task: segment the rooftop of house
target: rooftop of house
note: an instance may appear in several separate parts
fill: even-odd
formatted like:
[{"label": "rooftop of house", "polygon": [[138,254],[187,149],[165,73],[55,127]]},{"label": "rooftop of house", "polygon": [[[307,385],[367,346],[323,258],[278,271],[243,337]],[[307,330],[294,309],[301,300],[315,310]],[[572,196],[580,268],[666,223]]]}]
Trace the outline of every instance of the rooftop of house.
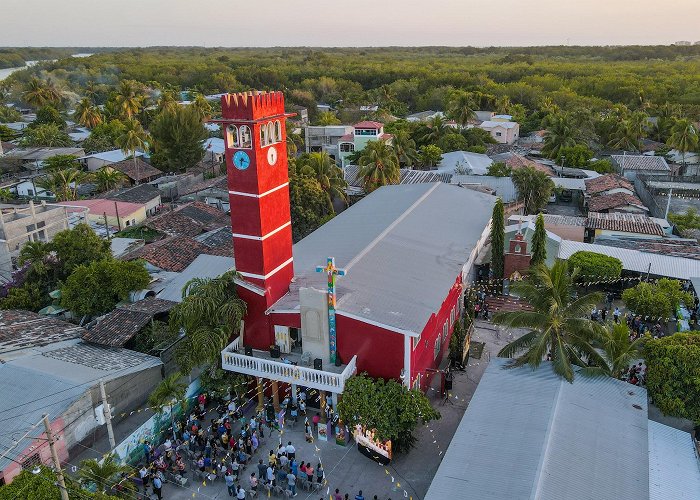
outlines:
[{"label": "rooftop of house", "polygon": [[700,260],[700,244],[695,240],[676,238],[653,239],[645,238],[626,237],[622,238],[616,237],[607,237],[604,235],[596,238],[596,244],[661,255],[691,259]]},{"label": "rooftop of house", "polygon": [[[413,184],[437,182],[444,182],[449,183],[452,176],[450,173],[434,171],[427,171],[407,169],[400,169],[400,184]],[[359,176],[360,167],[356,165],[349,165],[343,168],[345,179],[349,186],[358,188],[362,188],[362,180]]]},{"label": "rooftop of house", "polygon": [[648,210],[643,203],[637,196],[622,192],[616,192],[618,193],[605,194],[601,194],[591,197],[588,202],[589,211],[600,212],[626,206],[632,206],[647,212]]},{"label": "rooftop of house", "polygon": [[354,124],[353,128],[356,129],[378,129],[376,130],[383,128],[384,124],[374,121],[362,121],[355,124]]},{"label": "rooftop of house", "polygon": [[638,171],[659,171],[670,172],[671,170],[665,158],[661,156],[635,155],[612,155],[611,157],[614,163],[623,171],[633,170]]},{"label": "rooftop of house", "polygon": [[472,189],[475,189],[478,185],[489,190],[483,191],[494,195],[500,197],[504,203],[510,203],[518,199],[517,191],[511,177],[500,177],[481,175],[453,175],[450,181],[453,184]]},{"label": "rooftop of house", "polygon": [[111,200],[128,202],[141,204],[145,204],[161,196],[160,191],[156,187],[149,184],[141,184],[133,187],[126,188],[108,193],[104,198]]},{"label": "rooftop of house", "polygon": [[505,129],[512,129],[518,127],[518,123],[516,122],[504,121],[500,121],[488,120],[483,122],[478,126],[481,128],[494,128],[501,127]]},{"label": "rooftop of house", "polygon": [[78,338],[86,331],[81,327],[52,317],[44,316],[26,310],[0,310],[0,358],[9,352],[44,346],[57,342]]},{"label": "rooftop of house", "polygon": [[231,226],[227,226],[215,229],[194,237],[195,240],[210,247],[220,247],[231,246],[233,238]]},{"label": "rooftop of house", "polygon": [[[115,163],[120,162],[132,156],[131,154],[126,154],[120,149],[115,149],[107,151],[94,153],[87,155],[82,156],[80,159],[90,159],[90,158],[102,160],[109,163]],[[140,151],[136,151],[134,156],[139,157],[144,155],[144,153]]]},{"label": "rooftop of house", "polygon": [[163,172],[142,160],[139,156],[135,160],[132,158],[119,161],[109,164],[110,167],[121,172],[135,182],[140,182],[163,175]]},{"label": "rooftop of house", "polygon": [[143,239],[134,238],[130,238],[112,237],[110,240],[110,246],[113,257],[119,257],[124,254],[131,251],[144,246],[145,242]]},{"label": "rooftop of house", "polygon": [[515,170],[519,168],[531,167],[550,176],[554,175],[551,168],[538,162],[516,153],[512,151],[508,151],[508,152],[493,154],[489,156],[494,162],[500,162],[504,163],[512,169]]},{"label": "rooftop of house", "polygon": [[71,201],[69,205],[88,208],[90,213],[94,215],[101,215],[105,214],[110,217],[115,217],[126,218],[138,211],[144,209],[144,204],[140,203],[135,203],[123,201],[117,201],[109,199],[98,199],[79,200]]},{"label": "rooftop of house", "polygon": [[185,285],[193,278],[214,278],[230,270],[235,268],[235,261],[233,257],[209,255],[205,254],[201,254],[194,259],[186,268],[169,282],[160,292],[158,297],[169,301],[178,302],[182,302],[182,291]]},{"label": "rooftop of house", "polygon": [[273,312],[299,308],[298,291],[302,286],[325,290],[325,275],[315,272],[316,266],[323,265],[329,256],[334,256],[337,266],[347,270],[347,275],[338,280],[337,314],[353,317],[413,336],[421,334],[432,314],[439,310],[480,240],[490,219],[495,197],[443,183],[430,183],[380,187],[293,246],[295,278],[289,293],[273,306]]},{"label": "rooftop of house", "polygon": [[632,183],[623,177],[617,174],[606,174],[601,176],[593,178],[585,179],[586,190],[586,194],[593,195],[615,189],[625,189],[634,194],[634,187]]},{"label": "rooftop of house", "polygon": [[442,154],[441,160],[437,168],[438,171],[453,173],[458,170],[465,170],[468,175],[472,174],[481,175],[486,174],[488,168],[494,161],[486,155],[467,151],[454,151]]},{"label": "rooftop of house", "polygon": [[232,244],[216,247],[212,247],[199,242],[188,236],[172,236],[144,246],[121,256],[121,260],[143,259],[153,266],[166,271],[181,272],[201,254],[229,256],[233,254]]},{"label": "rooftop of house", "polygon": [[195,201],[180,206],[174,210],[169,212],[165,212],[152,218],[147,222],[147,226],[151,228],[170,235],[177,235],[196,236],[200,234],[211,230],[230,225],[230,219],[228,215],[219,209],[202,202]]},{"label": "rooftop of house", "polygon": [[605,213],[589,212],[587,219],[587,228],[623,232],[661,236],[664,234],[661,226],[652,219],[642,214],[616,213]]},{"label": "rooftop of house", "polygon": [[205,140],[202,146],[205,151],[217,154],[223,154],[225,150],[225,144],[223,139],[214,137],[215,138],[209,138]]},{"label": "rooftop of house", "polygon": [[509,360],[495,357],[488,366],[444,456],[425,497],[429,500],[464,497],[465,487],[473,498],[496,500],[531,498],[542,500],[566,499],[570,500],[636,498],[696,498],[700,493],[700,474],[690,434],[647,420],[647,390],[610,377],[592,378],[578,375],[573,385],[553,373],[550,362],[544,361],[536,371],[528,367],[504,369]]},{"label": "rooftop of house", "polygon": [[122,347],[149,323],[153,317],[167,312],[174,307],[177,303],[159,298],[147,298],[131,304],[120,305],[113,311],[102,317],[93,327],[86,331],[82,338],[86,341],[101,345],[115,347]]},{"label": "rooftop of house", "polygon": [[209,189],[218,189],[228,191],[228,180],[226,175],[221,176],[203,180],[203,181],[193,184],[179,190],[179,194],[181,197]]},{"label": "rooftop of house", "polygon": [[17,158],[26,161],[42,161],[54,156],[61,155],[73,155],[79,157],[85,154],[83,148],[73,147],[34,147],[32,148],[16,148],[6,152],[5,156],[9,158]]}]

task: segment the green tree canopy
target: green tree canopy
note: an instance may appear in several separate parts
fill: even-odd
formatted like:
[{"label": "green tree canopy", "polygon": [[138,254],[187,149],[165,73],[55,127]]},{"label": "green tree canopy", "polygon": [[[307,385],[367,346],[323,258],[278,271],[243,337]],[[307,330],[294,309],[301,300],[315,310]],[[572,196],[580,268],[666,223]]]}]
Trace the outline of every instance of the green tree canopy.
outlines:
[{"label": "green tree canopy", "polygon": [[488,166],[486,175],[490,176],[501,177],[510,177],[512,173],[512,169],[506,163],[502,162],[495,162]]},{"label": "green tree canopy", "polygon": [[504,269],[505,229],[504,208],[502,200],[499,196],[496,201],[492,213],[490,234],[491,238],[491,254],[492,252],[491,268],[494,278],[498,279],[503,277]]},{"label": "green tree canopy", "polygon": [[77,160],[78,157],[74,155],[56,155],[44,160],[44,171],[51,171],[69,169],[79,169],[80,165]]},{"label": "green tree canopy", "polygon": [[36,116],[36,120],[30,124],[30,128],[43,124],[55,124],[63,131],[66,127],[66,122],[57,109],[51,106],[46,105],[37,110]]},{"label": "green tree canopy", "polygon": [[205,152],[202,147],[202,142],[209,136],[202,123],[200,112],[191,106],[179,106],[173,109],[165,110],[158,115],[151,125],[150,131],[155,143],[155,151],[164,161],[165,167],[171,171],[182,171],[195,165],[203,158]]},{"label": "green tree canopy", "polygon": [[381,440],[392,440],[392,447],[397,453],[406,452],[414,445],[416,438],[412,435],[419,422],[425,423],[440,418],[440,413],[431,406],[427,397],[418,389],[408,389],[403,385],[394,380],[372,379],[363,373],[352,377],[346,381],[343,397],[338,404],[338,411],[341,419],[350,427],[360,424],[369,429],[374,429],[376,436]]},{"label": "green tree canopy", "polygon": [[365,147],[360,153],[358,163],[360,167],[358,176],[362,179],[364,191],[368,193],[379,187],[390,184],[398,184],[400,177],[400,171],[398,159],[392,148],[382,141],[369,141]]},{"label": "green tree canopy", "polygon": [[603,363],[598,366],[593,366],[582,368],[582,374],[589,376],[606,376],[614,378],[620,378],[626,369],[636,360],[640,357],[645,338],[643,337],[630,341],[630,333],[629,329],[625,323],[608,324],[603,328],[598,330],[596,335],[593,340],[592,344],[600,350]]},{"label": "green tree canopy", "polygon": [[436,166],[440,163],[442,156],[443,152],[439,146],[433,145],[428,145],[420,148],[418,155],[419,157],[419,162],[422,167],[430,169]]},{"label": "green tree canopy", "polygon": [[700,229],[700,216],[694,207],[688,207],[685,213],[680,214],[674,213],[669,213],[668,220],[674,224],[681,232],[690,229]]},{"label": "green tree canopy", "polygon": [[332,199],[339,199],[346,203],[347,199],[345,192],[345,188],[347,183],[343,177],[342,171],[330,157],[326,152],[315,152],[301,157],[297,160],[297,172],[301,175],[312,177],[316,179],[326,195],[329,211],[333,211]]},{"label": "green tree canopy", "polygon": [[546,250],[546,246],[547,236],[545,228],[543,215],[539,213],[536,219],[535,230],[532,239],[531,266],[537,266],[544,263],[547,257]]},{"label": "green tree canopy", "polygon": [[333,217],[336,214],[328,204],[326,193],[316,179],[309,177],[297,175],[292,175],[289,182],[290,196],[290,204],[293,238],[294,241],[299,241],[322,225]]},{"label": "green tree canopy", "polygon": [[534,214],[539,212],[545,207],[554,188],[554,183],[548,175],[530,166],[515,169],[511,176],[519,197],[524,202],[526,214]]},{"label": "green tree canopy", "polygon": [[182,291],[183,299],[170,313],[170,326],[173,331],[184,330],[186,336],[178,345],[176,352],[176,359],[183,372],[187,374],[195,367],[206,363],[213,370],[219,367],[222,349],[227,345],[233,335],[239,332],[240,323],[246,311],[246,303],[237,296],[235,280],[239,278],[237,271],[229,271],[215,278],[194,278],[187,283]]},{"label": "green tree canopy", "polygon": [[36,127],[28,128],[21,140],[21,145],[35,147],[70,147],[73,143],[69,135],[61,129],[58,125],[52,123],[37,125]]},{"label": "green tree canopy", "polygon": [[559,151],[559,156],[562,160],[562,164],[567,167],[578,167],[582,168],[587,167],[594,153],[587,146],[580,144],[574,145],[576,146],[562,147]]},{"label": "green tree canopy", "polygon": [[700,332],[694,332],[679,333],[666,337],[648,340],[644,346],[643,356],[647,365],[646,385],[651,401],[666,415],[688,419],[700,424],[700,384],[696,381],[700,380]]},{"label": "green tree canopy", "polygon": [[[19,475],[14,478],[10,484],[0,487],[0,500],[15,500],[20,499],[43,500],[60,500],[61,496],[60,490],[57,481],[56,474],[49,467],[41,466],[41,473],[35,474],[30,470],[23,470]],[[117,500],[117,497],[107,495],[101,492],[93,493],[84,489],[75,481],[68,476],[64,474],[66,484],[70,498],[77,500]]]},{"label": "green tree canopy", "polygon": [[94,261],[106,259],[111,257],[110,243],[102,239],[86,224],[79,224],[73,228],[57,233],[47,247],[48,252],[54,252],[61,265],[62,271],[58,279],[65,279],[76,268],[81,265],[89,264]]},{"label": "green tree canopy", "polygon": [[609,256],[587,251],[578,251],[569,257],[568,261],[570,270],[578,269],[577,278],[579,282],[593,282],[620,277],[622,270],[622,264],[620,260],[614,257]]},{"label": "green tree canopy", "polygon": [[693,295],[689,292],[683,291],[680,281],[667,278],[663,278],[654,283],[648,282],[642,282],[635,286],[624,291],[622,297],[627,308],[636,314],[653,319],[661,319],[672,318],[676,316],[676,312],[681,303],[691,308],[694,302]]},{"label": "green tree canopy", "polygon": [[70,275],[61,287],[61,305],[80,316],[95,316],[111,311],[119,301],[128,299],[130,292],[144,289],[150,281],[150,275],[146,270],[142,261],[131,261],[127,262],[111,259],[104,259],[91,262],[90,264],[78,266]]},{"label": "green tree canopy", "polygon": [[574,366],[603,365],[604,361],[592,345],[596,332],[596,324],[587,317],[592,307],[600,301],[601,295],[597,293],[589,294],[573,299],[573,282],[576,273],[569,273],[567,261],[557,260],[551,269],[541,265],[533,268],[527,280],[516,282],[511,285],[511,291],[531,304],[533,311],[498,312],[493,315],[493,322],[515,328],[526,328],[529,332],[506,345],[499,353],[500,357],[515,357],[512,366],[521,366],[527,364],[536,369],[549,353],[551,355],[553,372],[572,383],[574,378]]}]

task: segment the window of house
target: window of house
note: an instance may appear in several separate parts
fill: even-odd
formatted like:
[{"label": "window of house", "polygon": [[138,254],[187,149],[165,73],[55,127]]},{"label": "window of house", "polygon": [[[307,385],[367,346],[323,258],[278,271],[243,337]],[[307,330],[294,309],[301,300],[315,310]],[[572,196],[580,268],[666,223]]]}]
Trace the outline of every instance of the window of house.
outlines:
[{"label": "window of house", "polygon": [[44,227],[45,225],[45,221],[41,221],[36,224],[37,229],[40,228]]},{"label": "window of house", "polygon": [[377,135],[377,130],[375,129],[355,129],[355,135],[362,136],[373,136]]},{"label": "window of house", "polygon": [[227,143],[229,148],[239,148],[239,133],[238,128],[234,125],[228,125],[226,129],[226,135]]},{"label": "window of house", "polygon": [[435,360],[438,356],[441,350],[442,342],[441,343],[442,337],[438,336],[435,341],[434,348],[434,358]]},{"label": "window of house", "polygon": [[40,230],[42,231],[38,231],[37,236],[40,241],[46,241],[46,235],[44,230]]},{"label": "window of house", "polygon": [[125,225],[125,226],[129,227],[127,226],[130,226],[130,221],[128,220],[126,220]]},{"label": "window of house", "polygon": [[29,232],[34,231],[35,227],[34,223],[26,226],[26,231]]},{"label": "window of house", "polygon": [[447,322],[443,325],[443,329],[442,336],[443,341],[446,341],[448,333],[449,328]]},{"label": "window of house", "polygon": [[340,146],[340,151],[344,153],[351,153],[355,151],[355,148],[353,143],[341,143]]},{"label": "window of house", "polygon": [[497,132],[494,134],[498,137],[501,137],[502,135],[502,133],[501,132]]},{"label": "window of house", "polygon": [[241,125],[239,132],[239,139],[241,148],[252,148],[252,135],[250,127],[246,125]]},{"label": "window of house", "polygon": [[34,191],[32,189],[28,189],[27,192],[28,196],[32,196],[34,195]]},{"label": "window of house", "polygon": [[36,453],[26,458],[22,461],[21,465],[24,470],[31,470],[36,466],[41,464],[40,456],[39,453]]}]

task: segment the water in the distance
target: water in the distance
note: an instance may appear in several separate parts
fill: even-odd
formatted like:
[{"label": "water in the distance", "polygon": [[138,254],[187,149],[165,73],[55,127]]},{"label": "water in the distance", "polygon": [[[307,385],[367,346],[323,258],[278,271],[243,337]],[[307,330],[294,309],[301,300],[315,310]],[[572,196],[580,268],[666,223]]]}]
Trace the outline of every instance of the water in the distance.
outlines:
[{"label": "water in the distance", "polygon": [[[35,65],[41,62],[53,62],[57,59],[53,59],[51,60],[30,60],[26,61],[26,65],[21,67],[16,67],[0,69],[0,82],[6,78],[16,71],[24,69]],[[87,57],[92,54],[75,54],[74,57]]]}]

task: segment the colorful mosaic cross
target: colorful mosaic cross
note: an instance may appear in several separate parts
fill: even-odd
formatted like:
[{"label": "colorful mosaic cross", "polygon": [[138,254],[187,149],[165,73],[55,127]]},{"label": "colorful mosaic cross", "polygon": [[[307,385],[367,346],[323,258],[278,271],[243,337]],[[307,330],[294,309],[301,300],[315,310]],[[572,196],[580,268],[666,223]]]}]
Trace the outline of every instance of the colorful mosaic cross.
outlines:
[{"label": "colorful mosaic cross", "polygon": [[329,334],[330,362],[335,364],[337,355],[336,336],[336,276],[346,276],[346,270],[337,268],[333,257],[328,257],[326,266],[316,266],[316,272],[323,272],[327,274],[327,294],[328,304]]}]

